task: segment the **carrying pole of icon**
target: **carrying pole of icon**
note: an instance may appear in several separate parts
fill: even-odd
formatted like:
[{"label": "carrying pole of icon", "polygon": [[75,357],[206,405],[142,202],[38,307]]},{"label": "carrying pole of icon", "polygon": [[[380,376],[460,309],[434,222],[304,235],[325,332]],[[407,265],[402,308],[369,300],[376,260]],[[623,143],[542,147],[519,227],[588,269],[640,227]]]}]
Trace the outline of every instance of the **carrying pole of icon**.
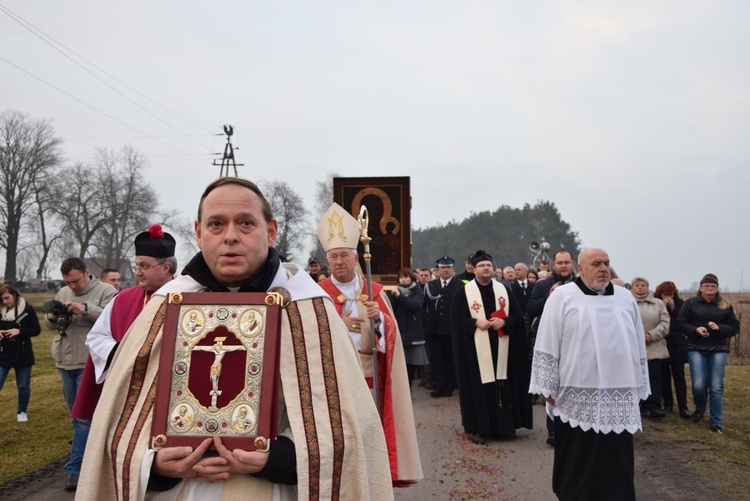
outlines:
[{"label": "carrying pole of icon", "polygon": [[238,177],[237,166],[244,166],[244,164],[236,164],[234,153],[234,150],[240,148],[233,148],[231,141],[231,137],[233,134],[233,125],[223,125],[224,131],[227,137],[227,142],[225,146],[223,156],[219,164],[216,160],[212,161],[214,166],[220,166],[220,177],[230,177],[230,166],[233,168],[234,176]]}]

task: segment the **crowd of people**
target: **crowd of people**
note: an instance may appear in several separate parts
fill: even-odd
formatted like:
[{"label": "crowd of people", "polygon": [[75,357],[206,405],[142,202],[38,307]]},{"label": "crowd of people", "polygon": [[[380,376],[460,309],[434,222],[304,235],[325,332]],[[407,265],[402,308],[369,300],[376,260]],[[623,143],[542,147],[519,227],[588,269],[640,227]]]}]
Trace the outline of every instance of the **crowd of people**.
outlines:
[{"label": "crowd of people", "polygon": [[[710,408],[709,431],[722,434],[723,375],[731,337],[738,333],[739,325],[731,305],[719,294],[717,276],[705,274],[696,295],[683,302],[674,283],[666,280],[652,289],[648,279],[639,276],[626,283],[610,267],[608,254],[600,249],[585,250],[575,261],[571,252],[563,248],[553,254],[551,262],[541,261],[537,270],[524,263],[501,267],[482,249],[467,257],[464,272],[454,273],[455,260],[445,255],[435,261],[435,267],[399,270],[399,288],[389,293],[395,310],[403,301],[403,285],[418,282],[424,293],[410,292],[411,299],[422,297],[421,308],[403,311],[398,321],[406,347],[406,332],[417,333],[429,356],[420,368],[409,363],[410,382],[418,372],[427,376],[423,381],[434,398],[449,397],[458,388],[464,432],[476,443],[513,436],[517,428],[531,428],[530,406],[541,396],[547,407],[547,443],[555,448],[553,488],[561,499],[596,498],[620,491],[623,499],[634,499],[632,434],[641,429],[641,418],[659,419],[676,410],[680,417],[698,423]],[[694,410],[688,408],[685,363],[690,363]],[[580,372],[587,363],[593,369],[584,377]]]},{"label": "crowd of people", "polygon": [[[709,409],[709,430],[722,434],[723,379],[730,338],[740,329],[732,307],[720,294],[716,275],[704,275],[697,295],[682,301],[673,282],[661,282],[652,293],[648,280],[639,276],[626,285],[616,278],[604,249],[586,248],[576,259],[564,248],[534,269],[523,263],[501,267],[489,252],[478,250],[467,257],[464,272],[454,273],[455,259],[442,255],[432,267],[398,270],[398,285],[386,287],[369,279],[358,266],[359,222],[334,202],[324,215],[317,230],[326,259],[309,258],[307,270],[283,260],[273,247],[278,229],[269,204],[256,184],[237,178],[221,178],[207,186],[199,202],[195,233],[200,250],[178,275],[174,238],[155,224],[134,239],[136,286],[121,290],[118,270],[105,269],[98,280],[78,257],[64,260],[60,269],[66,286],[57,293],[57,307],[44,310],[44,324],[57,332],[51,347],[74,428],[70,458],[65,467],[65,487],[82,499],[143,498],[162,494],[190,499],[234,499],[241,495],[261,499],[328,498],[392,499],[393,488],[411,485],[423,479],[410,393],[415,380],[429,389],[433,398],[451,397],[458,389],[462,426],[468,438],[478,444],[514,437],[518,428],[532,429],[532,405],[541,399],[547,410],[547,443],[554,447],[553,489],[560,499],[634,499],[633,434],[642,428],[641,418],[658,419],[677,409],[679,416],[698,424]],[[231,448],[224,433],[201,433],[192,446],[158,444],[150,433],[160,405],[170,406],[182,425],[171,430],[178,436],[204,424],[193,417],[195,403],[179,392],[167,404],[154,402],[159,371],[189,371],[191,363],[163,367],[164,304],[176,293],[203,292],[222,304],[231,293],[269,291],[283,297],[279,352],[277,434],[266,448]],[[33,354],[30,339],[41,332],[36,312],[11,285],[0,286],[0,390],[11,368],[16,372],[19,423],[34,419],[28,412]],[[248,403],[208,409],[230,429],[247,429],[259,411]],[[242,352],[241,346],[223,346],[224,337],[211,338],[201,327],[194,336],[220,348],[210,371],[215,400],[230,370],[221,371],[225,352]],[[688,410],[684,364],[689,362],[695,410]],[[244,416],[239,428],[219,411]]]}]

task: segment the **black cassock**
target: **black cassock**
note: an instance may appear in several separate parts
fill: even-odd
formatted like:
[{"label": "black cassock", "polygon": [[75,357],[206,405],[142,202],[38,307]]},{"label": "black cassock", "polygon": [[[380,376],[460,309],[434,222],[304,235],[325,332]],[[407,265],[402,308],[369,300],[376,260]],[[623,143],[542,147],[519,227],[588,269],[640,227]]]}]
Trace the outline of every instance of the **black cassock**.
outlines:
[{"label": "black cassock", "polygon": [[[528,345],[522,312],[518,300],[508,291],[510,306],[504,329],[505,334],[509,337],[507,380],[482,384],[479,369],[474,339],[476,321],[471,317],[465,291],[461,290],[455,296],[452,307],[454,359],[459,390],[462,421],[465,433],[479,434],[487,438],[509,438],[515,436],[515,430],[522,427],[531,429],[533,424],[531,397],[528,392],[530,376],[530,369],[528,357]],[[495,300],[492,282],[485,286],[478,283],[487,320],[495,309]],[[498,353],[498,332],[489,328],[486,332],[489,337],[494,369]]]}]

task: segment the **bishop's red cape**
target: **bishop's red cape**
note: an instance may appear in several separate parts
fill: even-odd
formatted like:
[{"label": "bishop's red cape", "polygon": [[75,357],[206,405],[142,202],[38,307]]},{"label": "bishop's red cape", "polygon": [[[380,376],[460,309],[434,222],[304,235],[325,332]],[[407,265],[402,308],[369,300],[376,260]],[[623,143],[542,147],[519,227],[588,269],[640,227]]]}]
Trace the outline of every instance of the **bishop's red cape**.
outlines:
[{"label": "bishop's red cape", "polygon": [[[387,444],[393,486],[405,486],[415,483],[423,477],[416,435],[411,397],[401,337],[390,303],[380,284],[372,282],[373,294],[383,316],[385,324],[384,328],[386,348],[386,353],[377,353],[382,422]],[[372,389],[372,355],[371,350],[373,337],[369,332],[369,322],[364,322],[362,332],[362,346],[359,354],[365,378]],[[329,277],[318,285],[333,299],[337,312],[341,315],[346,301],[345,297]],[[358,317],[365,318],[366,314],[362,301],[368,300],[366,294],[356,300]],[[362,279],[362,291],[367,290],[367,281]]]}]

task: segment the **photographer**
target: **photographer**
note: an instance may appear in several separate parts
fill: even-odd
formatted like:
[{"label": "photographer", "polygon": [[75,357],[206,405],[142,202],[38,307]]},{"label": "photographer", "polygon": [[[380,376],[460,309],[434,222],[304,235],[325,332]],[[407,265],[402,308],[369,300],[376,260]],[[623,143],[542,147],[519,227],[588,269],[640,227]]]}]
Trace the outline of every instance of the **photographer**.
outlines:
[{"label": "photographer", "polygon": [[34,308],[24,300],[12,285],[7,284],[0,286],[0,293],[2,320],[0,320],[0,391],[11,368],[15,369],[16,382],[18,393],[17,421],[22,422],[27,422],[27,409],[30,398],[31,367],[35,362],[31,338],[40,334],[41,328]]},{"label": "photographer", "polygon": [[[58,333],[52,342],[52,355],[63,383],[63,395],[70,412],[73,406],[88,355],[88,351],[85,345],[86,337],[104,308],[115,295],[117,291],[110,285],[101,282],[91,275],[84,261],[78,258],[71,257],[64,260],[61,266],[62,277],[66,284],[57,294],[55,299],[63,304],[64,308],[55,308],[45,314],[45,323],[49,329],[57,329]],[[65,467],[66,477],[66,489],[75,489],[80,468],[90,421],[79,419],[73,419],[74,435],[70,459]],[[66,320],[66,312],[71,317]]]}]

